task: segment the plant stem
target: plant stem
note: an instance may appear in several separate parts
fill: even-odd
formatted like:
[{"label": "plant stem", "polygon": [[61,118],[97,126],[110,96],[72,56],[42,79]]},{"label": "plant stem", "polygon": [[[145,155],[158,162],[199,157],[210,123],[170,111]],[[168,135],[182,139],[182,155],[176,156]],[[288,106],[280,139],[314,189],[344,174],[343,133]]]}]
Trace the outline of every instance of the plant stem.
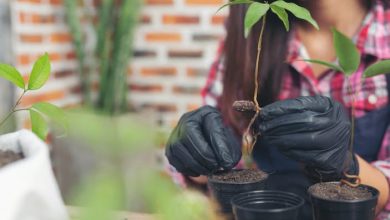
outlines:
[{"label": "plant stem", "polygon": [[260,88],[259,82],[260,80],[260,72],[259,70],[260,58],[262,47],[262,40],[266,22],[266,16],[265,14],[262,20],[262,25],[260,34],[258,42],[257,53],[256,63],[255,74],[255,82],[254,95],[253,100],[256,105],[257,109],[256,112],[258,112],[260,111],[260,107],[258,101],[258,92]]},{"label": "plant stem", "polygon": [[[355,117],[356,111],[355,102],[358,90],[355,86],[355,91],[352,90],[352,87],[350,77],[346,77],[347,83],[347,89],[349,94],[351,94],[351,99],[352,97],[351,104],[351,131],[350,142],[348,150],[352,155],[354,142],[355,132]],[[357,175],[350,175],[346,172],[344,172],[344,176],[351,179],[355,179],[357,183],[351,183],[349,180],[343,179],[339,183],[344,184],[351,186],[349,187],[355,187],[359,186],[361,181],[359,176]],[[348,159],[348,160],[352,160],[353,155]],[[351,161],[347,161],[347,164],[351,163],[349,162]]]},{"label": "plant stem", "polygon": [[27,91],[28,90],[24,90],[20,97],[18,99],[16,103],[12,108],[12,109],[8,114],[0,123],[0,128],[12,115],[12,114],[18,111],[25,110],[23,109],[16,109],[16,108],[20,103],[23,97]]},{"label": "plant stem", "polygon": [[[259,69],[260,63],[260,59],[262,48],[262,40],[265,27],[266,23],[266,15],[264,15],[262,19],[262,24],[260,33],[258,41],[257,52],[256,62],[255,73],[254,82],[255,80],[255,85],[253,97],[253,101],[255,104],[256,108],[256,112],[250,121],[250,122],[246,130],[243,135],[243,145],[244,145],[246,149],[245,150],[248,155],[252,152],[253,148],[256,143],[258,134],[254,134],[254,133],[250,135],[250,132],[253,124],[258,116],[260,112],[260,106],[258,100],[258,96],[260,85],[259,80],[260,82],[260,73]],[[254,137],[252,141],[249,140],[249,136],[250,136]]]}]

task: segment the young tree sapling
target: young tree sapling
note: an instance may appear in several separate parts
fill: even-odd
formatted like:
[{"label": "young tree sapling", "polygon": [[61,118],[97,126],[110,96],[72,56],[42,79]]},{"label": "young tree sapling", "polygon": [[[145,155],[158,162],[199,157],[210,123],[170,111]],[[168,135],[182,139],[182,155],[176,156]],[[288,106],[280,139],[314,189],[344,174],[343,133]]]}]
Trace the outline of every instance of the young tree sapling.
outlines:
[{"label": "young tree sapling", "polygon": [[65,115],[63,111],[55,105],[45,102],[37,102],[26,108],[20,108],[19,106],[25,94],[31,91],[37,90],[44,86],[50,75],[51,68],[49,56],[47,53],[37,59],[30,74],[28,83],[26,84],[20,72],[12,66],[7,64],[0,64],[0,77],[5,79],[22,90],[22,93],[9,113],[4,118],[0,120],[0,127],[4,125],[9,118],[15,113],[21,111],[29,111],[32,130],[37,136],[43,140],[45,140],[48,133],[48,127],[45,118],[48,118],[65,129],[67,125]]},{"label": "young tree sapling", "polygon": [[[351,94],[351,135],[350,140],[349,151],[352,152],[354,143],[355,131],[355,100],[360,87],[361,88],[365,78],[369,78],[383,74],[390,74],[390,60],[382,60],[375,63],[367,67],[362,74],[362,78],[358,87],[352,85],[351,82],[350,77],[355,74],[359,67],[361,60],[361,56],[357,48],[352,40],[343,34],[339,31],[333,28],[332,30],[333,34],[333,41],[337,59],[337,63],[331,63],[321,60],[307,59],[303,61],[323,65],[329,68],[339,72],[343,73],[346,78],[347,84],[348,93]],[[343,179],[341,181],[342,184],[346,184],[352,187],[356,187],[360,185],[360,180],[359,176],[354,175],[350,175],[344,172],[345,177],[356,181],[355,183],[351,183],[349,180]]]},{"label": "young tree sapling", "polygon": [[307,21],[317,29],[319,29],[317,22],[312,17],[308,10],[296,4],[286,2],[283,0],[279,0],[269,3],[267,1],[261,2],[246,0],[234,0],[222,6],[218,11],[227,6],[242,4],[249,5],[245,15],[244,26],[244,34],[247,39],[253,26],[261,20],[261,29],[258,40],[256,63],[254,78],[255,87],[252,101],[246,100],[240,100],[233,103],[233,108],[238,111],[244,112],[245,111],[254,112],[254,116],[252,117],[248,126],[243,135],[242,143],[244,152],[248,155],[250,154],[256,142],[257,136],[260,134],[253,132],[252,126],[254,122],[261,110],[258,100],[260,81],[260,63],[262,44],[262,39],[266,23],[267,13],[275,13],[284,25],[286,31],[289,31],[289,23],[288,12],[300,19]]}]

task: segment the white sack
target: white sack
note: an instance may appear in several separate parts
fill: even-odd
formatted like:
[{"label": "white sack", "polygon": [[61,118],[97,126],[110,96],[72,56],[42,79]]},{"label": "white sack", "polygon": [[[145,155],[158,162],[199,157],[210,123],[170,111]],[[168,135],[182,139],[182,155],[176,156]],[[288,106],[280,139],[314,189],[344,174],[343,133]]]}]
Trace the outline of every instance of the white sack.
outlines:
[{"label": "white sack", "polygon": [[55,179],[53,174],[47,145],[31,132],[27,130],[20,131],[0,136],[0,150],[11,150],[15,152],[22,152],[25,158],[8,165],[0,169],[0,220],[67,220],[68,216]]}]

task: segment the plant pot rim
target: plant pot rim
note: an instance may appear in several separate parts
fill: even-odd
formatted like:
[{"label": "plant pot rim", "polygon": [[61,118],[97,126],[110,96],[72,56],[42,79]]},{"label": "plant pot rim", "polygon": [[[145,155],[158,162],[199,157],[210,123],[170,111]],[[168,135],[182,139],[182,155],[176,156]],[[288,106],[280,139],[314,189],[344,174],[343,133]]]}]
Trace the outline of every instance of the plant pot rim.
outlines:
[{"label": "plant pot rim", "polygon": [[[265,174],[265,178],[260,180],[244,182],[230,182],[218,180],[212,178],[213,175],[215,175],[215,173],[207,176],[208,180],[208,182],[214,183],[236,185],[240,185],[251,184],[261,182],[267,180],[269,176],[269,174],[263,171],[261,171]],[[245,169],[233,169],[229,171],[225,171],[227,172],[234,171],[238,171],[243,170]]]},{"label": "plant pot rim", "polygon": [[349,200],[336,200],[325,198],[323,198],[313,194],[310,190],[313,186],[318,185],[324,183],[334,183],[338,184],[341,182],[337,181],[333,181],[331,182],[327,182],[317,183],[309,187],[309,189],[307,190],[310,196],[315,198],[319,200],[336,203],[354,203],[363,202],[371,200],[376,199],[379,197],[379,190],[374,187],[368,185],[362,184],[359,185],[359,187],[361,186],[366,187],[371,191],[372,195],[370,198],[363,199]]},{"label": "plant pot rim", "polygon": [[[271,213],[278,212],[293,210],[298,208],[302,206],[305,202],[303,198],[293,193],[277,190],[259,190],[255,191],[251,191],[238,194],[231,199],[231,201],[232,207],[236,207],[241,209],[241,210],[253,212],[267,212]],[[269,209],[249,208],[242,205],[236,204],[235,201],[236,200],[242,196],[249,193],[254,194],[270,193],[273,194],[280,193],[285,195],[292,196],[292,197],[300,200],[299,203],[290,207],[273,209]]]}]

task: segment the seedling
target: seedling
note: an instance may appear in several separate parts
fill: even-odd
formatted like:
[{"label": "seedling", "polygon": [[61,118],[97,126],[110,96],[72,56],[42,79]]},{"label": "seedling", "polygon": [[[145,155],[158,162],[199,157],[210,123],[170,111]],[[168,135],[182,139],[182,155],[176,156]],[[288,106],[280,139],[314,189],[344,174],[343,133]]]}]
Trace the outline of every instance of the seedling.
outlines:
[{"label": "seedling", "polygon": [[37,136],[43,140],[45,140],[48,133],[48,127],[45,118],[49,119],[65,128],[66,128],[66,120],[65,115],[61,109],[56,106],[46,102],[38,102],[33,104],[29,107],[25,108],[20,108],[19,106],[23,98],[27,93],[31,91],[40,89],[46,82],[49,78],[51,69],[50,60],[47,53],[37,59],[29,76],[29,80],[27,84],[25,82],[21,74],[17,69],[10,65],[6,64],[0,64],[0,77],[4,78],[22,90],[20,97],[19,97],[9,113],[4,118],[0,120],[0,127],[2,127],[9,118],[15,113],[21,111],[28,111],[30,115],[32,130]]},{"label": "seedling", "polygon": [[266,1],[262,2],[258,2],[249,0],[234,0],[222,6],[218,11],[227,6],[242,4],[248,5],[248,9],[245,16],[244,25],[244,34],[247,39],[253,26],[261,20],[261,29],[258,40],[257,53],[255,72],[255,87],[253,97],[253,101],[245,100],[236,101],[233,105],[233,108],[239,111],[246,111],[255,112],[245,132],[244,133],[242,142],[244,153],[250,154],[256,142],[258,134],[253,131],[252,126],[254,122],[261,110],[259,103],[257,98],[259,94],[260,73],[259,68],[262,45],[262,39],[266,22],[267,13],[275,13],[284,25],[286,31],[289,31],[289,12],[297,18],[307,21],[317,29],[319,29],[318,25],[314,19],[311,16],[310,12],[306,9],[293,3],[289,3],[282,0],[277,0],[270,4]]},{"label": "seedling", "polygon": [[[353,91],[350,78],[354,74],[355,74],[359,67],[361,59],[361,56],[353,41],[343,34],[335,29],[332,29],[333,35],[334,46],[336,53],[337,63],[330,63],[325,61],[308,59],[307,62],[316,63],[327,67],[336,71],[342,72],[345,76],[347,81],[349,94],[351,94],[352,101],[351,108],[351,138],[349,147],[349,151],[352,152],[354,141],[355,129],[355,101],[358,90],[359,87],[360,89],[365,78],[367,78],[390,73],[390,60],[385,60],[379,61],[367,67],[364,71],[362,75],[362,79],[360,81],[361,84]],[[343,179],[340,182],[348,185],[352,187],[356,187],[360,184],[360,180],[359,176],[351,175],[344,173],[347,178],[355,179],[356,180],[355,184]]]}]

